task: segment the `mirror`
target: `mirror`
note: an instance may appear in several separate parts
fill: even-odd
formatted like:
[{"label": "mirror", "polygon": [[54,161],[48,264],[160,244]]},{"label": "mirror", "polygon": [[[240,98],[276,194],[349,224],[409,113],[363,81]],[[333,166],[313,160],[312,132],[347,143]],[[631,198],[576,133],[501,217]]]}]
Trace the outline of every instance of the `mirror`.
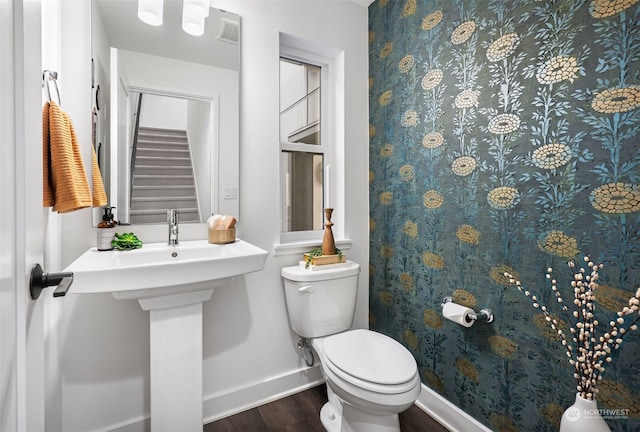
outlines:
[{"label": "mirror", "polygon": [[[119,224],[166,224],[166,208],[178,209],[181,223],[203,223],[213,213],[231,214],[238,218],[239,74],[239,16],[210,7],[203,36],[193,36],[182,30],[182,0],[164,0],[163,23],[159,26],[147,25],[137,18],[137,0],[92,0],[92,103],[93,143],[109,202]],[[96,208],[93,219],[94,226],[101,220],[102,211]]]}]

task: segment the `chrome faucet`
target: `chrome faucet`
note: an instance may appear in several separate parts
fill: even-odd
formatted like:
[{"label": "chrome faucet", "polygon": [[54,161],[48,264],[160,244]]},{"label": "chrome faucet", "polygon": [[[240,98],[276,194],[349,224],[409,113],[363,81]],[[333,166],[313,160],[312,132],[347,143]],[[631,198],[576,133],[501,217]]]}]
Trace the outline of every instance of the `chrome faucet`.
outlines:
[{"label": "chrome faucet", "polygon": [[176,245],[179,243],[178,238],[178,225],[179,219],[177,210],[173,209],[167,210],[168,234],[168,245]]}]

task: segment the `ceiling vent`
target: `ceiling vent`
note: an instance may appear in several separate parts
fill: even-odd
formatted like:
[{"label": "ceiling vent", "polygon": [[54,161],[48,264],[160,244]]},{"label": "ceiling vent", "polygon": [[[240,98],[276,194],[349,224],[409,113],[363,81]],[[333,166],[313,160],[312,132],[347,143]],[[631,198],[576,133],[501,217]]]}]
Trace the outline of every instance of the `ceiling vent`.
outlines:
[{"label": "ceiling vent", "polygon": [[222,18],[220,25],[217,35],[218,40],[230,43],[238,44],[239,40],[239,27],[238,23],[233,21]]}]

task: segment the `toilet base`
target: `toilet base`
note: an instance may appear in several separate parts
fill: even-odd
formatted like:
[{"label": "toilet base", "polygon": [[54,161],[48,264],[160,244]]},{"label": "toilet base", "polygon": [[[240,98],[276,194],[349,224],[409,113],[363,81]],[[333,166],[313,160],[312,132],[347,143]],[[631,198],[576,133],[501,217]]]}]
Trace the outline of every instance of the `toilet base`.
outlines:
[{"label": "toilet base", "polygon": [[341,421],[342,421],[341,415],[335,413],[334,409],[329,402],[326,402],[321,409],[320,414],[321,423],[328,432],[340,432]]},{"label": "toilet base", "polygon": [[399,417],[397,414],[391,415],[379,416],[366,413],[348,404],[342,404],[343,416],[336,413],[330,402],[326,402],[323,406],[320,412],[320,418],[323,425],[327,432],[400,432]]}]

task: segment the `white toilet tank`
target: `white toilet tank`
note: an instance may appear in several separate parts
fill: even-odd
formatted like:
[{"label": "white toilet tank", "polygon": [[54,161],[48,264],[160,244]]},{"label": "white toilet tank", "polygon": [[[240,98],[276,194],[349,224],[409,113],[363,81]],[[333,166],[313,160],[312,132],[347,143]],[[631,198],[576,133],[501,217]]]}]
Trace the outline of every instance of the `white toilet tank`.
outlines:
[{"label": "white toilet tank", "polygon": [[354,318],[360,268],[359,264],[349,261],[342,265],[323,269],[308,270],[302,265],[283,268],[281,273],[284,280],[285,294],[290,323],[293,331],[301,337],[314,338],[326,336],[348,330],[351,326]]}]

